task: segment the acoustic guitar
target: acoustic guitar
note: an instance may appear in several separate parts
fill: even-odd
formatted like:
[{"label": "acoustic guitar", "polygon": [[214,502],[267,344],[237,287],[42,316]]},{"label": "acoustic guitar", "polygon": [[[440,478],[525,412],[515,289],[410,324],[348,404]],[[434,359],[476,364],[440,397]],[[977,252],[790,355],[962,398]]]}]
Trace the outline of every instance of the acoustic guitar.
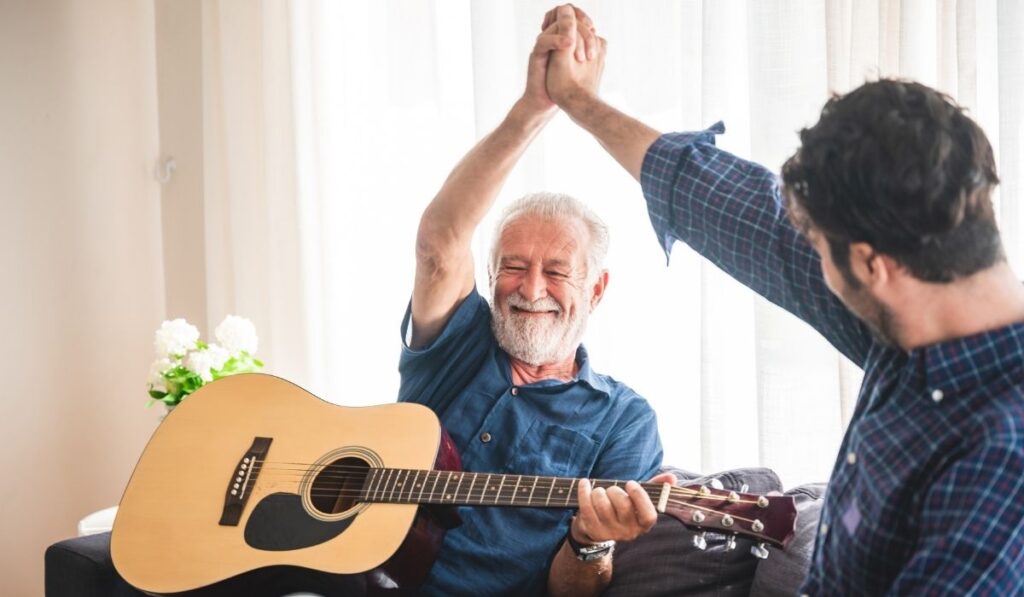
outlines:
[{"label": "acoustic guitar", "polygon": [[[446,528],[458,523],[451,506],[575,508],[578,479],[461,471],[457,452],[432,410],[410,402],[355,408],[330,404],[282,379],[262,374],[243,374],[222,379],[201,388],[169,414],[150,439],[122,497],[112,532],[111,551],[115,568],[127,582],[146,593],[169,594],[203,587],[258,569],[275,566],[294,566],[331,574],[366,575],[368,585],[407,589],[424,581]],[[659,509],[694,527],[755,538],[761,551],[772,545],[784,547],[793,535],[796,513],[792,497],[746,495],[702,486],[679,487],[645,482],[643,486]],[[622,485],[624,481],[594,480],[595,487]]]}]

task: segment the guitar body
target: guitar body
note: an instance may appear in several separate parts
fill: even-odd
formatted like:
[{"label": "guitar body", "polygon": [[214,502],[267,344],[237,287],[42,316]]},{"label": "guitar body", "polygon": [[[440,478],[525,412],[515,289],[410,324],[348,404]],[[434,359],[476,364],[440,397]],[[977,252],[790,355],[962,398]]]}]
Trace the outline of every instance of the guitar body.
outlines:
[{"label": "guitar body", "polygon": [[432,411],[420,405],[404,403],[352,409],[327,403],[285,380],[257,373],[227,377],[200,389],[169,414],[148,443],[124,493],[113,528],[110,552],[116,569],[127,582],[143,591],[160,594],[176,593],[207,586],[253,570],[275,566],[293,566],[334,574],[366,574],[367,584],[406,590],[424,581],[444,530],[416,504],[366,503],[350,499],[356,481],[345,477],[366,467],[460,470],[457,452]]}]

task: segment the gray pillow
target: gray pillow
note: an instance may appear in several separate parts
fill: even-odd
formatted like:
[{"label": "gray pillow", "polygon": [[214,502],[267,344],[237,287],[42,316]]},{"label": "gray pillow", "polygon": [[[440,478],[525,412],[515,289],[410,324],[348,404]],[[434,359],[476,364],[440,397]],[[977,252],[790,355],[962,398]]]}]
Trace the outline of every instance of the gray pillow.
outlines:
[{"label": "gray pillow", "polygon": [[[648,533],[634,541],[618,544],[614,557],[614,570],[611,584],[605,592],[605,596],[659,596],[692,595],[726,597],[735,596],[747,596],[750,592],[759,560],[751,555],[750,548],[754,542],[737,537],[735,550],[726,550],[727,535],[709,532],[705,535],[707,546],[703,551],[694,547],[693,539],[699,533],[688,528],[672,516],[660,514],[657,525]],[[711,479],[716,479],[727,489],[739,491],[746,485],[745,491],[758,494],[781,490],[782,486],[778,476],[771,469],[761,468],[736,469],[708,476],[700,476],[684,470],[665,467],[662,472],[674,472],[682,484],[713,484]]]},{"label": "gray pillow", "polygon": [[795,498],[797,512],[796,533],[785,551],[773,550],[768,559],[761,561],[757,567],[750,595],[758,597],[792,596],[796,594],[809,569],[817,532],[826,486],[825,483],[801,485],[784,493]]}]

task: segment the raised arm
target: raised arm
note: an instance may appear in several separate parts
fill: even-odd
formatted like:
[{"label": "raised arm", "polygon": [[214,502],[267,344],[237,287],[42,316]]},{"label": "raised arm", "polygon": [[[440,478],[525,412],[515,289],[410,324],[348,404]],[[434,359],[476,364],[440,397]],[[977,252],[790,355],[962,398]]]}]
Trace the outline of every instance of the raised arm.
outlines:
[{"label": "raised arm", "polygon": [[[596,84],[601,68],[598,60],[580,63],[564,60],[556,52],[549,63],[547,85],[548,95],[599,142],[643,187],[652,224],[667,254],[676,240],[682,241],[748,287],[812,325],[856,364],[862,363],[872,343],[869,330],[853,316],[826,287],[821,271],[819,257],[789,220],[775,174],[755,163],[744,160],[715,147],[715,135],[725,131],[721,126],[697,133],[664,135],[601,101]],[[558,7],[558,17],[571,27],[578,15],[570,6]]]},{"label": "raised arm", "polygon": [[471,243],[474,232],[490,208],[507,176],[529,144],[558,110],[547,94],[544,83],[549,52],[561,48],[585,48],[590,32],[580,32],[578,45],[576,28],[559,30],[558,23],[546,27],[538,37],[529,61],[526,89],[500,125],[483,139],[458,163],[421,217],[416,244],[417,265],[411,304],[412,324],[411,348],[421,348],[436,338],[457,307],[474,288],[474,272]]}]

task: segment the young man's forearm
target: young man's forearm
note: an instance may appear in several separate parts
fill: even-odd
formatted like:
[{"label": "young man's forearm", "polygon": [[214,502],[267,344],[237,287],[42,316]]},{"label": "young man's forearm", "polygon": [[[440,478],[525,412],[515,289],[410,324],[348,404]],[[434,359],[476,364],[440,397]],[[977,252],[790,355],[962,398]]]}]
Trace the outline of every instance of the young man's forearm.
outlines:
[{"label": "young man's forearm", "polygon": [[581,90],[568,98],[560,105],[576,123],[592,134],[605,149],[639,182],[644,158],[649,148],[660,135],[658,131],[608,105],[596,96]]}]

